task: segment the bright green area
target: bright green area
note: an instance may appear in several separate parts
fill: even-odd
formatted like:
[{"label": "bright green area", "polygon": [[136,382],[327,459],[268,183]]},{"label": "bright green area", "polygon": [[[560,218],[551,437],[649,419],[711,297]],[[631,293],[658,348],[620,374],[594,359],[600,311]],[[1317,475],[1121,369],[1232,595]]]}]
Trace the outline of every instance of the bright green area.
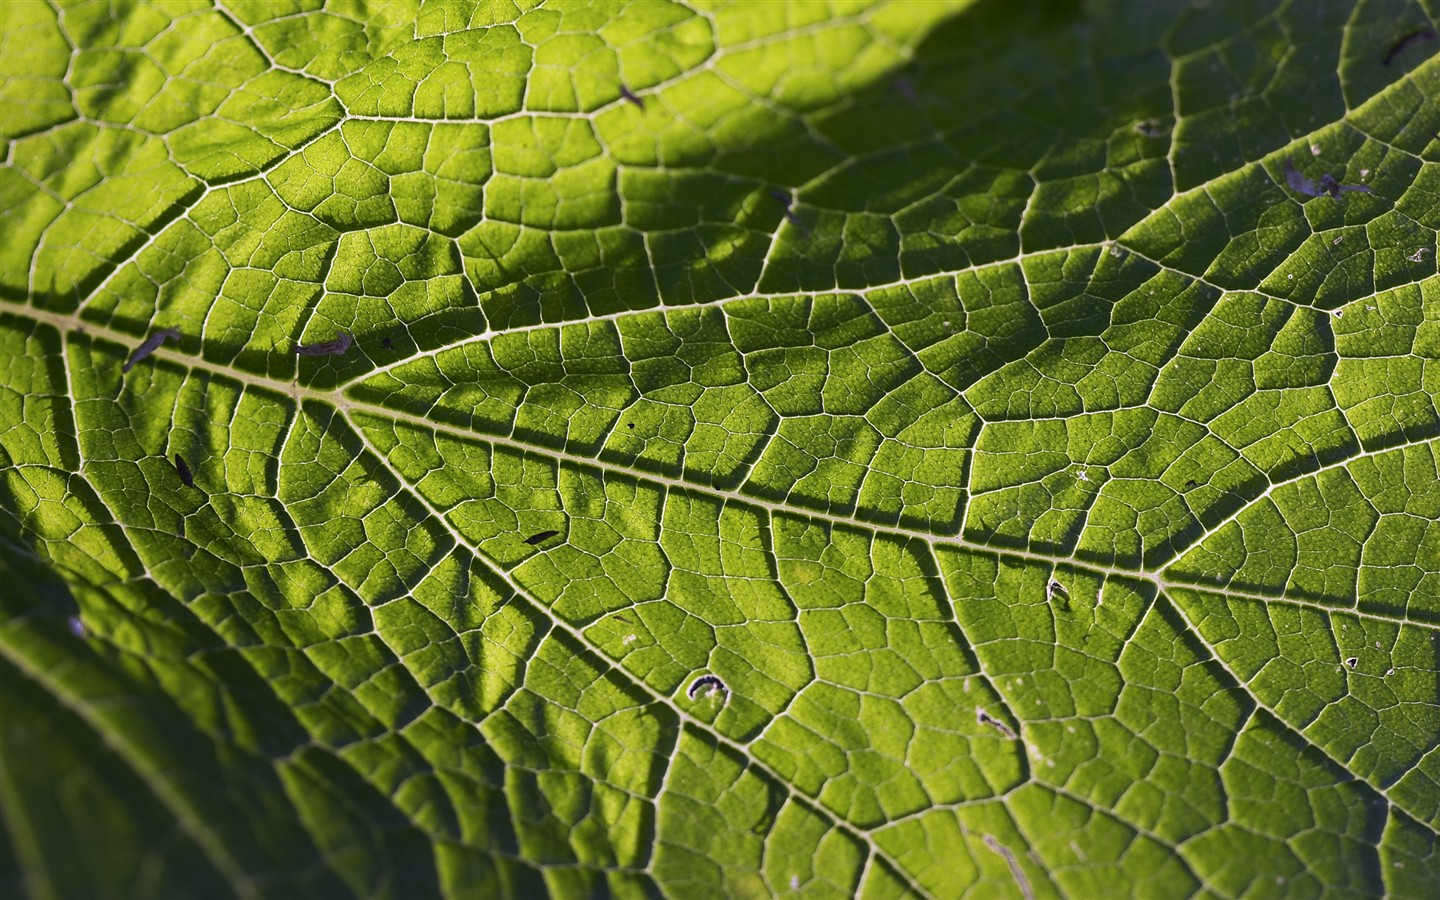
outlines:
[{"label": "bright green area", "polygon": [[[0,771],[0,896],[1237,897],[1433,897],[1440,882],[1440,167],[1440,62],[1432,59],[1434,7],[1395,0],[1323,3],[538,2],[254,0],[130,3],[15,0],[0,8]],[[1286,166],[1370,190],[1309,197],[1287,184]],[[181,334],[122,374],[133,350],[165,327]],[[355,340],[344,354],[296,355],[344,335]]]}]

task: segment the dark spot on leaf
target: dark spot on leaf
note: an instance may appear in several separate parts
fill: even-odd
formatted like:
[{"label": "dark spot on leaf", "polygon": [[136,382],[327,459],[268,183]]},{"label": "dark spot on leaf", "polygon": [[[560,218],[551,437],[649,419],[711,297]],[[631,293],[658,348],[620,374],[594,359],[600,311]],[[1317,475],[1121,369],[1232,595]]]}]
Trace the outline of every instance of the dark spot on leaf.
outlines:
[{"label": "dark spot on leaf", "polygon": [[632,92],[629,88],[621,84],[620,89],[621,97],[635,105],[637,108],[644,109],[644,104],[643,100]]},{"label": "dark spot on leaf", "polygon": [[1153,118],[1134,123],[1133,130],[1138,134],[1147,138],[1156,138],[1163,137],[1170,130],[1158,119]]},{"label": "dark spot on leaf", "polygon": [[768,194],[784,207],[784,216],[787,222],[798,229],[808,238],[810,232],[802,224],[794,213],[792,207],[792,197],[790,192],[779,189],[772,189]]},{"label": "dark spot on leaf", "polygon": [[1054,604],[1056,608],[1067,613],[1071,608],[1071,599],[1066,588],[1060,582],[1052,580],[1046,586],[1046,601]]},{"label": "dark spot on leaf", "polygon": [[1368,193],[1372,190],[1368,186],[1342,184],[1328,173],[1322,174],[1318,182],[1311,179],[1296,170],[1291,159],[1287,157],[1285,165],[1286,180],[1291,189],[1303,195],[1313,197],[1327,194],[1333,198],[1337,198],[1342,194],[1352,192],[1361,192]]},{"label": "dark spot on leaf", "polygon": [[728,688],[720,678],[714,675],[707,674],[696,679],[687,690],[687,696],[693,700],[703,690],[707,689],[707,696],[714,695],[717,691],[722,692],[728,697],[729,692]]},{"label": "dark spot on leaf", "polygon": [[174,461],[177,472],[183,484],[188,487],[194,488],[195,486],[193,475],[187,464],[181,455],[177,453],[174,457]]},{"label": "dark spot on leaf", "polygon": [[1383,64],[1389,66],[1395,58],[1411,45],[1418,42],[1429,42],[1437,39],[1437,33],[1429,27],[1419,27],[1404,34],[1393,43],[1383,58]]},{"label": "dark spot on leaf", "polygon": [[1332,197],[1338,197],[1341,193],[1356,192],[1371,193],[1371,188],[1364,185],[1348,185],[1339,183],[1335,178],[1328,173],[1324,173],[1321,177],[1319,184],[1322,189]]},{"label": "dark spot on leaf", "polygon": [[[144,342],[137,347],[122,368],[122,373],[127,373],[135,365],[150,355],[168,340],[179,341],[181,334],[177,328],[164,328],[152,333]],[[80,333],[84,333],[82,328]]]},{"label": "dark spot on leaf", "polygon": [[1185,488],[1192,488],[1197,486],[1197,483],[1195,479],[1188,479],[1185,483]]},{"label": "dark spot on leaf", "polygon": [[636,427],[634,423],[627,423],[627,428],[631,430],[632,430]]},{"label": "dark spot on leaf", "polygon": [[1345,664],[1352,670],[1356,668],[1358,664],[1358,657],[1350,657],[1345,660]]},{"label": "dark spot on leaf", "polygon": [[382,348],[389,350],[389,349],[393,349],[393,342],[391,338],[385,336],[381,342]]},{"label": "dark spot on leaf", "polygon": [[556,530],[546,530],[535,534],[525,539],[525,543],[533,546],[541,543],[561,533]]},{"label": "dark spot on leaf", "polygon": [[984,709],[977,709],[977,722],[983,725],[988,725],[993,727],[1008,739],[1015,740],[1018,736],[1006,723],[990,715]]},{"label": "dark spot on leaf", "polygon": [[327,342],[307,345],[297,344],[294,351],[297,355],[305,356],[344,355],[353,343],[353,337],[347,333],[341,332],[338,338]]},{"label": "dark spot on leaf", "polygon": [[1307,196],[1318,196],[1319,192],[1314,182],[1296,170],[1291,159],[1287,158],[1285,165],[1285,170],[1287,182],[1291,189]]}]

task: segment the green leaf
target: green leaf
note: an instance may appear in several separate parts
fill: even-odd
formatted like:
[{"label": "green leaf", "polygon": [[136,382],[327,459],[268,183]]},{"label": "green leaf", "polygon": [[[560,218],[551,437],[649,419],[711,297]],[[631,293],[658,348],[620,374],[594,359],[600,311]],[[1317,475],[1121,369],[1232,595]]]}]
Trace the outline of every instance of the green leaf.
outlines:
[{"label": "green leaf", "polygon": [[0,580],[0,894],[37,896],[429,896],[1431,896],[1440,880],[1440,282],[1435,279],[1440,78],[1429,8],[1405,3],[592,3],[20,2],[0,11]]}]

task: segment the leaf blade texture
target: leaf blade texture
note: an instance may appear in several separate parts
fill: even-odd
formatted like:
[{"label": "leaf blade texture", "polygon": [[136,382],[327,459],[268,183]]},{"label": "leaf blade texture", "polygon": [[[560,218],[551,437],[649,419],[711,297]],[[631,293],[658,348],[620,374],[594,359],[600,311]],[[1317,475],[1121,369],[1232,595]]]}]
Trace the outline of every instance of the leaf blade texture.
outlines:
[{"label": "leaf blade texture", "polygon": [[1440,295],[1436,294],[1433,146],[1440,75],[1425,9],[1411,4],[540,4],[179,4],[14,3],[0,6],[0,133],[0,567],[14,590],[0,592],[0,890],[9,895],[419,896],[1054,896],[1430,895],[1437,873],[1440,577]]}]

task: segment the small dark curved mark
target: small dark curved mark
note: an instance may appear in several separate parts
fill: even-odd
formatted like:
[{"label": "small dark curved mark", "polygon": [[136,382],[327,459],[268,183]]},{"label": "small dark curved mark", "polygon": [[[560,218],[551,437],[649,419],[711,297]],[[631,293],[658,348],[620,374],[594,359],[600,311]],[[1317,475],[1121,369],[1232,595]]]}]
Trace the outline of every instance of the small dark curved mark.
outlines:
[{"label": "small dark curved mark", "polygon": [[122,373],[128,373],[132,367],[150,355],[168,340],[180,341],[181,333],[177,328],[164,328],[156,331],[134,350],[127,362],[123,365]]},{"label": "small dark curved mark", "polygon": [[799,221],[795,219],[795,213],[791,212],[791,194],[784,192],[776,187],[770,194],[770,198],[785,208],[785,220],[793,225],[799,225]]},{"label": "small dark curved mark", "polygon": [[989,725],[993,727],[1008,739],[1015,740],[1018,736],[1006,723],[990,715],[984,709],[977,709],[977,723],[984,725]]},{"label": "small dark curved mark", "polygon": [[1421,27],[1412,30],[1401,36],[1391,46],[1383,59],[1383,64],[1387,66],[1391,64],[1395,58],[1412,44],[1419,42],[1428,42],[1437,40],[1437,34],[1433,29],[1426,27]]},{"label": "small dark curved mark", "polygon": [[1188,479],[1185,483],[1185,488],[1192,488],[1197,486],[1197,483],[1195,479]]},{"label": "small dark curved mark", "polygon": [[644,101],[630,90],[627,86],[620,85],[620,94],[622,98],[630,102],[640,109],[644,110]]},{"label": "small dark curved mark", "polygon": [[187,487],[194,488],[195,486],[193,475],[190,469],[181,455],[177,453],[174,458],[175,467],[182,482]]},{"label": "small dark curved mark", "polygon": [[770,197],[782,205],[784,209],[784,216],[787,222],[798,229],[808,237],[809,231],[799,220],[792,208],[793,199],[789,192],[779,189],[773,189],[768,192]]},{"label": "small dark curved mark", "polygon": [[635,430],[635,424],[633,423],[627,423],[627,428],[631,430]]},{"label": "small dark curved mark", "polygon": [[1357,667],[1358,663],[1358,657],[1350,657],[1345,660],[1345,664],[1351,669],[1353,670]]},{"label": "small dark curved mark", "polygon": [[706,689],[706,696],[712,696],[717,692],[722,692],[728,697],[729,689],[719,677],[707,674],[696,679],[687,690],[687,696],[693,700],[701,691]]},{"label": "small dark curved mark", "polygon": [[1071,608],[1071,599],[1067,589],[1059,581],[1051,580],[1048,584],[1046,590],[1046,601],[1052,603],[1059,609],[1068,612]]},{"label": "small dark curved mark", "polygon": [[382,339],[381,344],[382,348],[388,350],[393,349],[393,342],[390,337],[386,337]]},{"label": "small dark curved mark", "polygon": [[558,535],[560,532],[556,530],[546,530],[535,534],[525,539],[525,543],[534,546]]},{"label": "small dark curved mark", "polygon": [[353,338],[349,333],[341,332],[338,338],[327,342],[307,345],[297,344],[294,351],[297,355],[306,356],[344,355],[353,343]]},{"label": "small dark curved mark", "polygon": [[1337,198],[1342,194],[1352,192],[1370,193],[1372,188],[1362,185],[1343,185],[1328,173],[1323,173],[1317,183],[1296,170],[1291,159],[1287,157],[1285,165],[1286,180],[1290,188],[1303,195],[1313,197],[1327,194],[1333,198]]}]

